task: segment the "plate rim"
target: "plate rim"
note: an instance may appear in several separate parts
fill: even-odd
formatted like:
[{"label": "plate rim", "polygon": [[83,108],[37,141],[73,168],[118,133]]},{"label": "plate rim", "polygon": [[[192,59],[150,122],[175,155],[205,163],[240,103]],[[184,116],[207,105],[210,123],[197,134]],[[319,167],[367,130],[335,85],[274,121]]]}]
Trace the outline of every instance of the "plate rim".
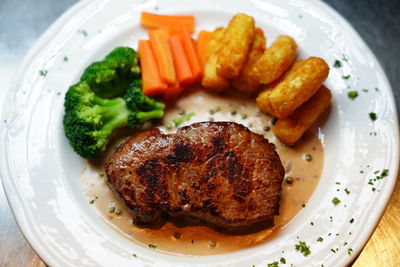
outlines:
[{"label": "plate rim", "polygon": [[[378,203],[380,204],[379,214],[373,226],[370,226],[368,231],[362,232],[362,242],[357,243],[360,245],[355,246],[353,255],[347,259],[340,261],[343,263],[349,263],[356,259],[377,227],[385,211],[391,197],[397,180],[399,168],[399,129],[398,114],[392,86],[389,81],[381,64],[375,55],[361,36],[347,20],[328,4],[320,0],[311,0],[311,4],[316,6],[329,13],[347,27],[346,30],[353,36],[360,41],[359,45],[370,54],[376,63],[375,69],[383,80],[390,90],[387,92],[389,96],[386,100],[390,101],[391,106],[394,108],[393,118],[395,122],[394,128],[396,129],[393,135],[396,146],[393,162],[393,166],[389,167],[394,178],[387,182],[390,189],[390,193],[383,196]],[[91,0],[82,0],[75,3],[70,7],[50,25],[47,29],[37,40],[22,60],[13,77],[9,85],[6,89],[5,100],[9,99],[13,93],[13,89],[18,85],[19,77],[29,65],[39,51],[46,46],[46,41],[58,34],[57,30],[62,28],[64,22],[71,18],[79,9],[90,5],[106,1],[103,0],[93,1]],[[28,220],[20,210],[24,208],[24,204],[11,201],[11,185],[8,179],[11,175],[6,168],[0,168],[0,176],[7,202],[19,228],[23,234],[26,240],[43,261],[50,265],[56,265],[60,263],[54,255],[43,247],[38,245],[38,241],[33,235],[32,229],[26,225]],[[6,113],[6,106],[4,104],[1,114],[3,118]],[[3,129],[0,136],[2,141],[7,130]],[[0,144],[3,152],[5,148],[5,144]],[[7,155],[4,160],[2,164],[7,161]]]}]

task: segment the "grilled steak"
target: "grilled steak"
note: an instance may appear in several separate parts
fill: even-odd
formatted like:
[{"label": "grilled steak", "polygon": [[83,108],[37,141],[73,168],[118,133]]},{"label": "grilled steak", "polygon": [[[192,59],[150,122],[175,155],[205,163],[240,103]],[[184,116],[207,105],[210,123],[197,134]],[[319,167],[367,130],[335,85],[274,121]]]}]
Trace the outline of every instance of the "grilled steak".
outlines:
[{"label": "grilled steak", "polygon": [[132,211],[134,222],[141,225],[151,224],[157,221],[165,215],[178,216],[183,216],[203,221],[223,230],[233,230],[265,222],[271,226],[274,216],[278,214],[282,181],[284,174],[284,169],[278,155],[273,146],[263,136],[253,133],[242,125],[230,122],[202,122],[179,128],[176,134],[163,134],[158,128],[139,133],[127,139],[105,163],[105,169],[109,185]]}]

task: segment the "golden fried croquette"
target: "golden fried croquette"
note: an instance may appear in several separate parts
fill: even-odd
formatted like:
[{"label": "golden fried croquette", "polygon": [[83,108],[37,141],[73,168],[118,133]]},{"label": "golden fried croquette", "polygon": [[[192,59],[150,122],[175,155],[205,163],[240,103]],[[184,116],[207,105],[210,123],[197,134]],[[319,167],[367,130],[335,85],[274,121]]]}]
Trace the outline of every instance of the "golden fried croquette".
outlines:
[{"label": "golden fried croquette", "polygon": [[304,103],[298,108],[288,117],[284,119],[278,119],[276,123],[273,128],[273,132],[278,138],[282,142],[287,145],[292,145],[296,143],[306,131],[317,119],[323,112],[327,110],[330,105],[331,99],[331,93],[329,89],[322,85],[318,91],[306,102]]},{"label": "golden fried croquette", "polygon": [[249,75],[254,65],[260,57],[264,52],[266,45],[266,40],[263,32],[260,28],[256,28],[254,34],[254,39],[251,46],[248,56],[247,60],[242,70],[238,79],[232,81],[232,86],[239,91],[245,93],[250,94],[257,93],[259,86],[259,82],[251,77]]},{"label": "golden fried croquette", "polygon": [[278,118],[286,118],[298,107],[310,98],[319,89],[329,73],[329,67],[323,59],[316,57],[311,57],[293,65],[285,75],[279,80],[259,94],[256,100],[260,110]]},{"label": "golden fried croquette", "polygon": [[292,64],[295,59],[297,51],[297,46],[294,40],[289,36],[279,36],[268,49],[266,49],[264,53],[255,64],[250,74],[253,80],[258,80],[262,84],[268,84],[273,82],[279,78]]},{"label": "golden fried croquette", "polygon": [[203,77],[202,80],[202,85],[207,89],[211,89],[214,91],[220,92],[221,91],[229,86],[229,82],[227,79],[223,78],[217,74],[217,60],[218,56],[217,53],[221,46],[221,41],[223,37],[225,32],[225,28],[217,28],[212,34],[211,38],[208,45],[207,56],[207,60],[205,64]]},{"label": "golden fried croquette", "polygon": [[230,21],[223,38],[221,48],[218,53],[217,69],[217,73],[221,76],[227,79],[237,79],[246,61],[254,36],[254,30],[255,26],[254,18],[242,13],[238,13]]}]

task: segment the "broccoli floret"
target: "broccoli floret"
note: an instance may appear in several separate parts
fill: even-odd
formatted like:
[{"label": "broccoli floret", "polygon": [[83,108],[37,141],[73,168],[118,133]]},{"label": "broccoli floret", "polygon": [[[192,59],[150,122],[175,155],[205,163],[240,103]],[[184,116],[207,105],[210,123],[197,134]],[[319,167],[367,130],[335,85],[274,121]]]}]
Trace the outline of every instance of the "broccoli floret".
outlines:
[{"label": "broccoli floret", "polygon": [[88,83],[92,91],[97,95],[104,98],[111,98],[124,95],[128,86],[136,79],[139,77],[140,72],[139,61],[139,57],[133,48],[125,47],[117,47],[101,61],[92,63],[91,65],[86,68],[80,80]]},{"label": "broccoli floret", "polygon": [[144,94],[142,90],[142,83],[141,79],[137,79],[132,83],[128,89],[126,94],[125,94],[124,98],[128,106],[131,110],[140,110],[145,111],[158,110],[162,110],[165,108],[165,104],[161,102],[156,101],[156,100],[145,95]]},{"label": "broccoli floret", "polygon": [[91,64],[84,72],[79,82],[69,88],[66,94],[64,103],[65,113],[63,122],[65,134],[74,150],[80,155],[85,158],[94,158],[99,156],[104,152],[111,137],[117,128],[128,126],[137,129],[145,122],[152,119],[158,119],[163,117],[165,105],[144,95],[141,88],[140,72],[140,68],[138,64],[138,55],[132,48],[124,47],[118,47],[105,57],[102,61]]},{"label": "broccoli floret", "polygon": [[94,158],[100,156],[105,150],[113,132],[118,128],[128,126],[135,128],[139,128],[145,121],[162,118],[164,114],[163,109],[157,109],[145,111],[129,108],[126,101],[121,97],[117,97],[110,99],[103,98],[95,94],[91,89],[90,85],[85,80],[70,87],[66,95],[64,104],[65,108],[65,114],[63,123],[65,133],[73,149],[80,155],[85,158]]}]

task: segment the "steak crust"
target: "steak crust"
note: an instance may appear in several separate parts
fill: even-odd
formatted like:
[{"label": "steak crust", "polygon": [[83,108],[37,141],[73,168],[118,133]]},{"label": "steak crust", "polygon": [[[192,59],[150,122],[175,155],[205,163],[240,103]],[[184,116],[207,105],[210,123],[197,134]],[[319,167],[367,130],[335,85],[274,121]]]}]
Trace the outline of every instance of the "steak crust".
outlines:
[{"label": "steak crust", "polygon": [[156,223],[165,215],[186,217],[203,221],[219,229],[228,231],[266,223],[270,226],[274,216],[278,215],[282,181],[284,176],[284,169],[273,145],[261,135],[255,134],[242,125],[231,122],[202,122],[179,128],[175,134],[165,134],[156,128],[136,134],[127,139],[106,162],[104,166],[109,185],[132,211],[134,224],[145,225]]}]

